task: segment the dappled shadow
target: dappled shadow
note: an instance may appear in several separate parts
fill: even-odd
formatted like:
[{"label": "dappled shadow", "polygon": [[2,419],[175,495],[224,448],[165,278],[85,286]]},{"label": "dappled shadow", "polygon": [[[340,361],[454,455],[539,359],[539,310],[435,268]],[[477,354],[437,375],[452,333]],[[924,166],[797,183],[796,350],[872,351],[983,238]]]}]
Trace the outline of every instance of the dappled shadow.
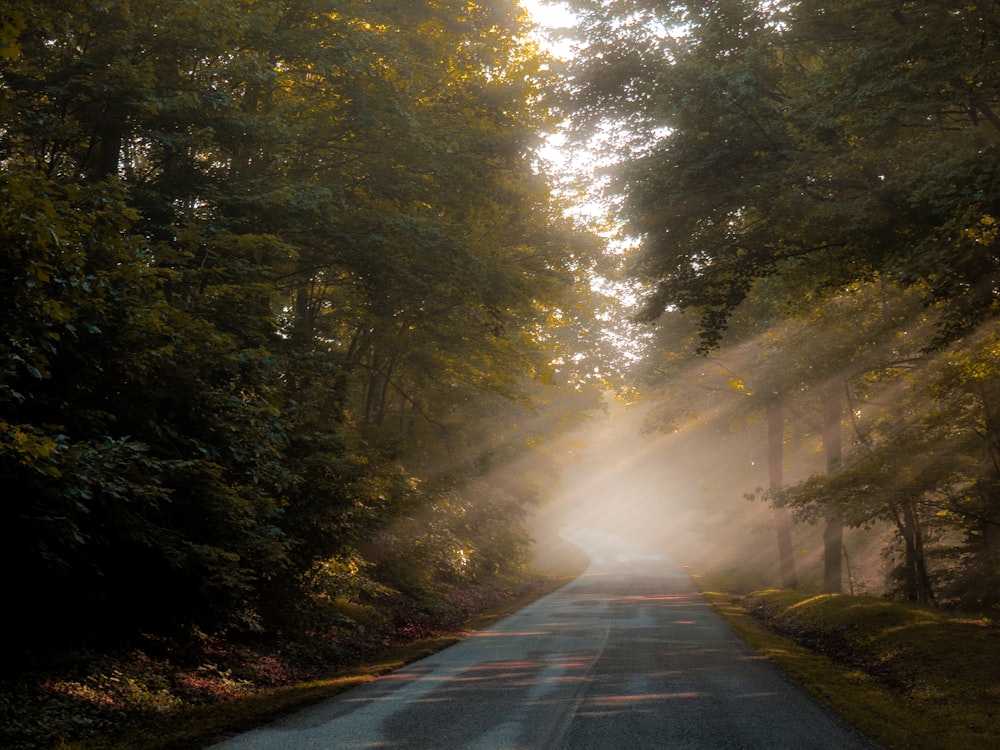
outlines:
[{"label": "dappled shadow", "polygon": [[517,619],[469,638],[469,648],[483,647],[510,657],[490,659],[455,672],[387,718],[380,727],[381,740],[389,747],[413,750],[451,748],[573,748],[715,748],[738,747],[801,748],[847,748],[861,745],[816,739],[810,720],[829,719],[771,668],[767,660],[738,641],[713,613],[710,606],[686,581],[679,584],[650,574],[637,576],[608,572],[581,578],[550,604],[545,617],[526,622]]}]

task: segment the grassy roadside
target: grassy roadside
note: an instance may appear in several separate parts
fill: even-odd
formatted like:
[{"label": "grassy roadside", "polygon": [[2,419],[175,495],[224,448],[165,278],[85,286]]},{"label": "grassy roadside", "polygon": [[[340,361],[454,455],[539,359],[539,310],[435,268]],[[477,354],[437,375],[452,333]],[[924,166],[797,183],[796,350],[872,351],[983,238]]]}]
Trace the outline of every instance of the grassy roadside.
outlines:
[{"label": "grassy roadside", "polygon": [[891,750],[944,750],[1000,747],[1000,717],[996,710],[1000,694],[1000,629],[991,621],[868,597],[818,595],[797,591],[767,590],[745,595],[734,594],[716,580],[694,578],[706,597],[739,636],[762,653],[819,700],[871,738]]}]

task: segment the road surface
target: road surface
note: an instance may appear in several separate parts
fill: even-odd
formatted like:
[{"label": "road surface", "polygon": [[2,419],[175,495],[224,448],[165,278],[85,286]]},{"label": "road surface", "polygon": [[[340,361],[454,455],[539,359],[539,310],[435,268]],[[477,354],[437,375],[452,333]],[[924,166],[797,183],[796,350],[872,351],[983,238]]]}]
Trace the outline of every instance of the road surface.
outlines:
[{"label": "road surface", "polygon": [[521,611],[435,655],[281,721],[214,746],[212,750],[530,750],[697,750],[732,748],[755,750],[871,750],[875,747],[819,706],[731,633],[694,588],[683,568],[654,555],[629,552],[615,538],[582,530],[566,536],[591,554],[592,565],[581,578]]}]

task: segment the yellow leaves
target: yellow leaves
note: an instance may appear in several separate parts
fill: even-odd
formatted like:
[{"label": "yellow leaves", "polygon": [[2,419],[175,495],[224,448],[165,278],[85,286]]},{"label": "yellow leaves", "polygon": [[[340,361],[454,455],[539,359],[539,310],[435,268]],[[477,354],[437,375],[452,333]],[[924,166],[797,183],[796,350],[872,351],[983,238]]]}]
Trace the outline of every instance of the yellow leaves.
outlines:
[{"label": "yellow leaves", "polygon": [[733,377],[728,382],[729,388],[742,394],[742,395],[751,396],[754,394],[747,387],[744,381],[739,378]]},{"label": "yellow leaves", "polygon": [[9,12],[0,16],[0,60],[16,60],[20,57],[21,51],[18,42],[19,37],[26,27],[24,16],[17,12]]},{"label": "yellow leaves", "polygon": [[40,262],[29,264],[28,270],[28,274],[37,281],[46,285],[51,279],[54,268],[51,264]]},{"label": "yellow leaves", "polygon": [[958,351],[949,356],[952,374],[960,379],[969,383],[983,382],[1000,376],[1000,337],[992,335],[975,348]]},{"label": "yellow leaves", "polygon": [[555,368],[550,365],[542,368],[532,368],[532,373],[534,377],[535,381],[543,385],[553,385],[555,382]]},{"label": "yellow leaves", "polygon": [[65,322],[70,320],[74,317],[73,313],[66,305],[59,301],[51,299],[43,303],[41,311],[44,317],[51,322]]},{"label": "yellow leaves", "polygon": [[0,451],[7,451],[15,453],[21,462],[42,473],[55,477],[61,476],[60,470],[47,461],[55,455],[59,447],[57,441],[51,437],[40,433],[33,427],[26,425],[13,425],[0,420]]},{"label": "yellow leaves", "polygon": [[979,219],[978,223],[965,229],[965,234],[967,238],[980,245],[993,245],[996,241],[998,234],[998,225],[996,217],[986,214]]}]

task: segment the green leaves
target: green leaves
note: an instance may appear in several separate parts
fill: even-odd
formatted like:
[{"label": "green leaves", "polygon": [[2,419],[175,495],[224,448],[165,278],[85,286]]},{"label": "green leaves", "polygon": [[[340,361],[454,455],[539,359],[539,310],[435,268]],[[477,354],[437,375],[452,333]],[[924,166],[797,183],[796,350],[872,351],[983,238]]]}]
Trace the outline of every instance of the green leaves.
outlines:
[{"label": "green leaves", "polygon": [[[627,228],[640,243],[633,271],[648,292],[641,317],[686,342],[677,311],[693,312],[700,328],[701,351],[718,355],[691,376],[716,399],[724,392],[740,417],[777,398],[796,412],[795,439],[820,435],[820,394],[829,380],[849,402],[845,419],[853,444],[841,472],[808,479],[780,497],[812,521],[834,509],[851,525],[890,524],[897,534],[904,594],[932,602],[935,590],[956,602],[990,607],[995,601],[997,545],[996,358],[994,343],[1000,283],[995,225],[1000,212],[997,161],[1000,134],[996,8],[970,3],[851,1],[668,3],[617,0],[578,3],[586,39],[567,86],[585,138],[599,128],[621,130],[611,191]],[[800,457],[795,468],[803,478],[822,470]],[[735,382],[743,383],[753,397],[735,399]]]},{"label": "green leaves", "polygon": [[[835,289],[878,272],[910,284],[927,284],[934,298],[952,304],[942,330],[946,338],[975,325],[993,305],[973,278],[994,278],[997,272],[984,253],[965,252],[957,238],[994,208],[992,157],[998,134],[988,102],[995,98],[986,72],[993,63],[992,14],[975,6],[946,10],[936,3],[919,3],[898,11],[868,0],[844,4],[806,3],[787,8],[739,2],[698,5],[629,3],[581,4],[590,42],[576,66],[571,89],[584,102],[578,110],[588,123],[601,116],[643,124],[622,148],[623,168],[614,189],[625,198],[624,218],[644,243],[638,273],[653,288],[646,317],[653,318],[671,304],[700,313],[707,346],[717,344],[726,320],[758,279],[792,271],[811,293]],[[665,39],[673,40],[669,54],[655,54]],[[617,49],[611,57],[603,54],[609,39]],[[637,92],[621,101],[615,91]],[[800,273],[805,258],[813,273]]]},{"label": "green leaves", "polygon": [[[310,574],[331,558],[348,558],[398,517],[439,497],[419,489],[443,474],[473,471],[482,454],[523,448],[527,430],[511,428],[537,404],[573,401],[573,392],[554,372],[555,348],[570,345],[586,263],[570,259],[574,234],[550,203],[549,187],[534,166],[538,127],[552,118],[541,94],[546,74],[521,24],[525,18],[516,4],[362,2],[277,4],[269,2],[59,3],[17,0],[0,23],[0,325],[0,476],[10,499],[0,511],[2,562],[29,570],[13,600],[27,602],[34,588],[48,590],[50,606],[24,622],[24,638],[48,622],[93,627],[268,627],[305,602]],[[496,565],[516,565],[521,517],[515,511],[493,524],[511,523],[509,541]]]}]

